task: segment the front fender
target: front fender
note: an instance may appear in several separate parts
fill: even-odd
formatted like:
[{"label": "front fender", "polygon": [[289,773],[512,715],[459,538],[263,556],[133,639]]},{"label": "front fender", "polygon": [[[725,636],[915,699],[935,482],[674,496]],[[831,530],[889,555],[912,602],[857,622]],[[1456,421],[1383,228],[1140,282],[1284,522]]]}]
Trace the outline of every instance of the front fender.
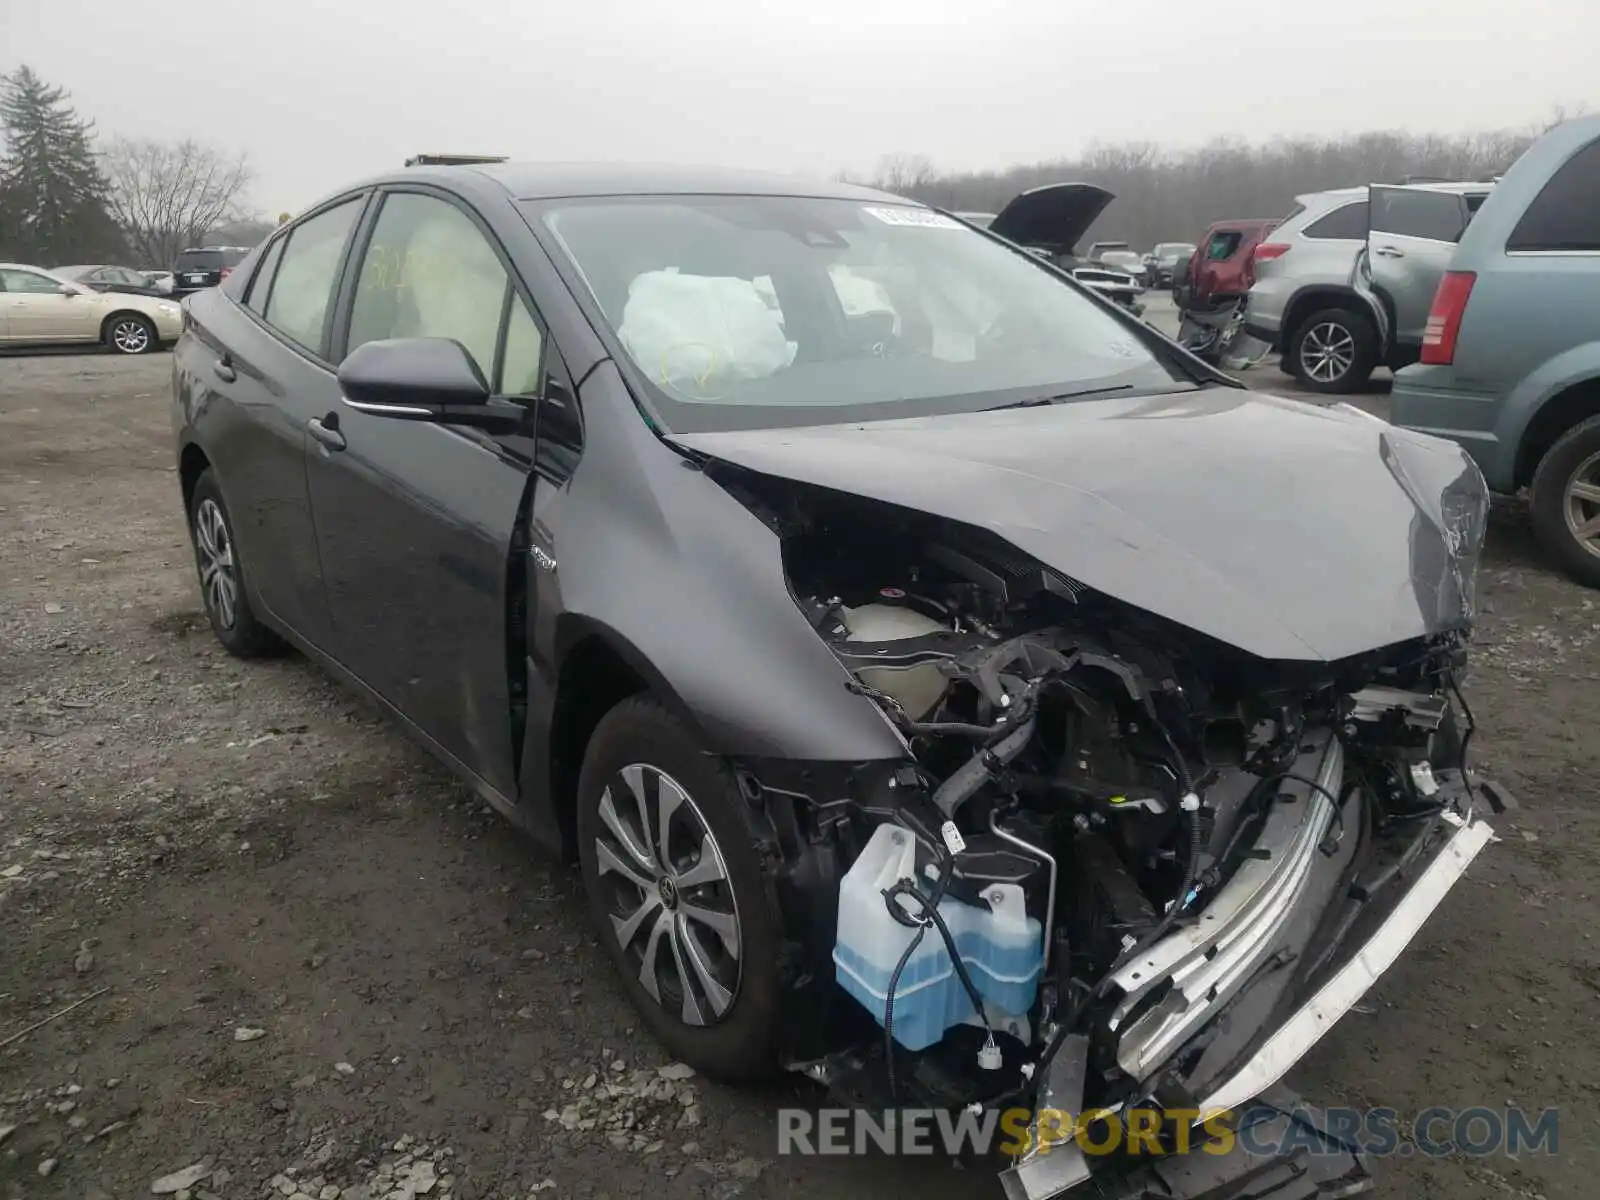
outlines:
[{"label": "front fender", "polygon": [[581,395],[589,441],[562,502],[535,513],[536,536],[548,536],[555,566],[538,581],[536,655],[556,664],[577,630],[597,629],[702,732],[706,751],[734,756],[856,762],[904,756],[905,741],[876,704],[846,687],[852,678],[807,620],[789,591],[778,536],[686,457],[657,438],[641,418],[615,367],[608,362],[593,372]]}]

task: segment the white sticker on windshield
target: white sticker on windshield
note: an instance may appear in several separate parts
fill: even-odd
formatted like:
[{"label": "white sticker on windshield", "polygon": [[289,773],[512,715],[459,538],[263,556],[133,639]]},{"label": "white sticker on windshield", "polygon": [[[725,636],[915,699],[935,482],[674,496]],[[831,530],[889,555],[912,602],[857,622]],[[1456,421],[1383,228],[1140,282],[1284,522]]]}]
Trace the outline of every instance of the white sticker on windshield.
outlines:
[{"label": "white sticker on windshield", "polygon": [[896,226],[953,229],[964,228],[961,223],[952,218],[930,210],[908,207],[864,206],[863,211],[883,223]]}]

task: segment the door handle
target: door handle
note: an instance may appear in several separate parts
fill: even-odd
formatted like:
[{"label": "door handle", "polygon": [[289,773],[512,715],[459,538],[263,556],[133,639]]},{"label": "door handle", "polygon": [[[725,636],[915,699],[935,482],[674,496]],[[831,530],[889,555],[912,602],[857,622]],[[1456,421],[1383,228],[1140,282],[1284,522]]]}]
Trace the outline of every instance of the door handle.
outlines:
[{"label": "door handle", "polygon": [[1396,248],[1388,246],[1383,246],[1378,248],[1373,252],[1379,256],[1391,258],[1401,258],[1405,257],[1404,252]]},{"label": "door handle", "polygon": [[325,418],[311,418],[306,425],[310,434],[326,451],[334,452],[344,450],[347,445],[346,439],[339,430],[336,414],[330,414]]},{"label": "door handle", "polygon": [[216,361],[213,368],[216,376],[224,382],[234,382],[237,378],[236,370],[227,359]]}]

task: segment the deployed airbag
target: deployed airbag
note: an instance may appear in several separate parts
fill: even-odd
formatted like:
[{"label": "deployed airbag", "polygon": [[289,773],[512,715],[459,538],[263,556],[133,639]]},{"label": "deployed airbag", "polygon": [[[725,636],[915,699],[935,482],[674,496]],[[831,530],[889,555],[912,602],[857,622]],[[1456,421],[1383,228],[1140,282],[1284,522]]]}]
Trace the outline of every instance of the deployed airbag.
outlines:
[{"label": "deployed airbag", "polygon": [[798,347],[785,336],[781,312],[770,306],[753,281],[737,277],[693,275],[670,268],[642,273],[631,282],[618,335],[631,356],[653,380],[689,399],[712,401],[719,398],[718,382],[765,378],[792,364]]}]

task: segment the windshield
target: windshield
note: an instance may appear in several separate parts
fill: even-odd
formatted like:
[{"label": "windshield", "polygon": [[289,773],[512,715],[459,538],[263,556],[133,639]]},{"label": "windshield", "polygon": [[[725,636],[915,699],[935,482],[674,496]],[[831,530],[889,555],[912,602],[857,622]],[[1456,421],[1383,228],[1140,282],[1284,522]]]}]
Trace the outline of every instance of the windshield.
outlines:
[{"label": "windshield", "polygon": [[1195,248],[1194,244],[1176,243],[1166,243],[1156,247],[1155,253],[1158,258],[1187,258],[1194,253]]},{"label": "windshield", "polygon": [[1036,260],[938,213],[915,207],[831,199],[730,196],[646,196],[530,204],[583,278],[621,347],[649,388],[648,400],[668,429],[679,432],[810,424],[969,411],[1095,389],[1167,390],[1192,378],[1156,356],[1141,335]]}]

